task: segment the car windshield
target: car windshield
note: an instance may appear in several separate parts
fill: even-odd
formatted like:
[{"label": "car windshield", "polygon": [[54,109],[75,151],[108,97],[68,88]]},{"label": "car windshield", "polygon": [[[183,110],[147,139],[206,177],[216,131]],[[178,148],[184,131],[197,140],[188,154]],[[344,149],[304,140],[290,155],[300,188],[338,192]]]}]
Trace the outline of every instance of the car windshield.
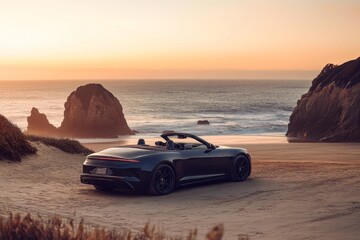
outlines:
[{"label": "car windshield", "polygon": [[145,139],[138,139],[138,143],[137,145],[142,148],[155,148],[161,150],[161,149],[166,150],[199,150],[208,149],[208,146],[195,138],[183,134],[175,135],[177,134],[173,135],[168,135],[162,136],[161,141],[157,140],[156,138],[154,142],[153,142],[155,146],[152,145],[149,141],[145,141]]},{"label": "car windshield", "polygon": [[201,143],[199,142],[198,141],[194,139],[189,137],[185,138],[180,138],[177,136],[168,136],[169,139],[176,143],[180,142],[183,143]]},{"label": "car windshield", "polygon": [[207,148],[204,144],[200,142],[193,138],[189,137],[183,138],[185,137],[180,137],[177,135],[173,135],[175,136],[168,136],[168,138],[174,142],[176,144],[180,145],[182,150],[200,149]]}]

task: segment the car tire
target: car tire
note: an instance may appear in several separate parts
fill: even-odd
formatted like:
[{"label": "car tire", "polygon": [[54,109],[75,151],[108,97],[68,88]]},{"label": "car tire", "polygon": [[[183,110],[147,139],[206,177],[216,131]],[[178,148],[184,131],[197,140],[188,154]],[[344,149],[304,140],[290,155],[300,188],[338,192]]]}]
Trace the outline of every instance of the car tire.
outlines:
[{"label": "car tire", "polygon": [[152,175],[151,180],[148,191],[149,194],[154,195],[166,195],[171,193],[174,191],[176,180],[174,171],[172,167],[167,164],[159,164],[155,169]]},{"label": "car tire", "polygon": [[114,187],[113,186],[105,185],[94,185],[95,189],[102,192],[109,192],[113,191]]},{"label": "car tire", "polygon": [[232,181],[239,182],[244,181],[250,176],[251,170],[251,165],[250,161],[246,156],[242,155],[238,155],[238,156],[234,158],[232,165],[231,173],[231,177]]}]

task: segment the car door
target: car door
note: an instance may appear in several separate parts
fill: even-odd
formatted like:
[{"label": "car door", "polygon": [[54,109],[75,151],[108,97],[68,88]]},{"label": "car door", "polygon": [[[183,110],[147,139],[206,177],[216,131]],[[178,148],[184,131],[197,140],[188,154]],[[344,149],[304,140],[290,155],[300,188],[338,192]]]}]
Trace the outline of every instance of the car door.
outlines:
[{"label": "car door", "polygon": [[199,149],[185,150],[181,151],[182,159],[176,161],[177,169],[180,169],[179,175],[179,180],[188,180],[206,178],[211,177],[215,177],[225,173],[225,163],[222,155],[221,150],[215,149],[207,149]]}]

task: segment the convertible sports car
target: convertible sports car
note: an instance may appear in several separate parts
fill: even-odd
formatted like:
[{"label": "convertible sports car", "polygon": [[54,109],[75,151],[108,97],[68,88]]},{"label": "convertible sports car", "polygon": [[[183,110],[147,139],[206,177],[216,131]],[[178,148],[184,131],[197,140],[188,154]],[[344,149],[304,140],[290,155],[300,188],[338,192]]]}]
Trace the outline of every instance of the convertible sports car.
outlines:
[{"label": "convertible sports car", "polygon": [[155,146],[150,146],[146,144],[144,139],[139,139],[138,144],[130,146],[108,148],[102,151],[88,155],[83,165],[83,173],[81,176],[81,183],[94,185],[96,189],[103,191],[110,191],[116,188],[121,188],[132,189],[147,192],[153,195],[163,195],[171,193],[177,187],[193,183],[223,178],[227,178],[235,182],[247,180],[251,173],[251,158],[246,149],[216,146],[192,134],[172,132],[168,132],[161,135],[164,141],[159,141],[155,142]]}]

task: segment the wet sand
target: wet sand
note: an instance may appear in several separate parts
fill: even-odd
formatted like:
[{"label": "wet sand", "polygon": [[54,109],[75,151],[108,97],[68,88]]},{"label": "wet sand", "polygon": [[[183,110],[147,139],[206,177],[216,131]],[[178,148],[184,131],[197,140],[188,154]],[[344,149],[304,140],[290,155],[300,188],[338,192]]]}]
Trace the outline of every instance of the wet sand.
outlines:
[{"label": "wet sand", "polygon": [[[253,158],[253,173],[249,180],[242,183],[218,182],[182,188],[170,195],[159,197],[147,196],[126,192],[117,192],[106,194],[98,192],[91,186],[80,184],[79,177],[84,156],[67,154],[57,149],[36,144],[39,150],[37,156],[28,157],[21,163],[12,163],[0,162],[0,212],[5,215],[7,211],[30,212],[47,216],[54,214],[77,219],[84,218],[86,223],[113,228],[126,227],[137,231],[148,221],[163,227],[166,232],[173,235],[185,235],[189,229],[198,228],[200,239],[209,228],[218,223],[225,223],[225,239],[237,239],[238,234],[247,234],[252,239],[357,239],[360,234],[360,144],[318,143],[287,143],[282,140],[260,141],[260,139],[242,141],[243,137],[234,137],[230,140],[226,137],[206,137],[217,145],[230,145],[248,148]],[[87,146],[98,150],[118,143],[104,143],[102,144],[87,144]]]}]

